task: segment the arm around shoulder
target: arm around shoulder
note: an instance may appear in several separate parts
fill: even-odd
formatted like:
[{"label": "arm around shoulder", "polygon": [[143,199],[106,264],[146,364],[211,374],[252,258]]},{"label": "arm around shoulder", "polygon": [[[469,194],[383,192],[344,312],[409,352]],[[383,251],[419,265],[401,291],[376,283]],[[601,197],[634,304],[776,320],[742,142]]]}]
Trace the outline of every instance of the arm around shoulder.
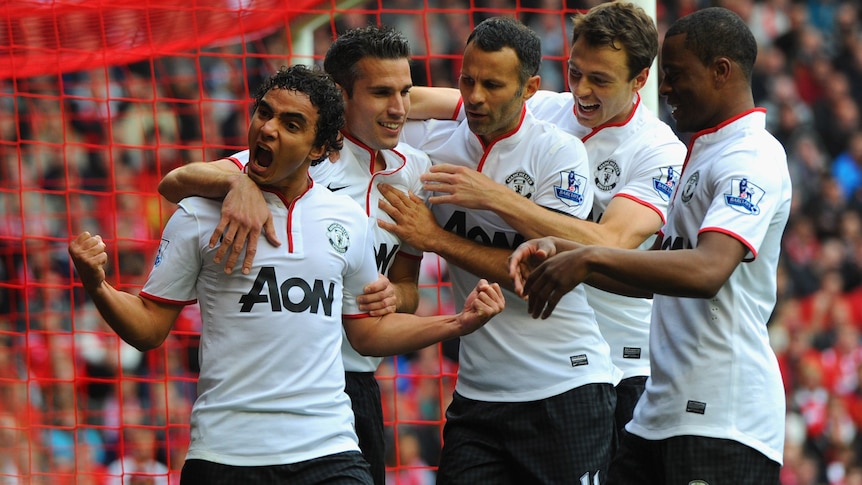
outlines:
[{"label": "arm around shoulder", "polygon": [[218,199],[223,198],[236,183],[238,178],[243,175],[236,164],[227,158],[211,162],[192,162],[169,171],[160,182],[157,189],[161,195],[171,202],[177,203],[185,197],[196,196]]}]

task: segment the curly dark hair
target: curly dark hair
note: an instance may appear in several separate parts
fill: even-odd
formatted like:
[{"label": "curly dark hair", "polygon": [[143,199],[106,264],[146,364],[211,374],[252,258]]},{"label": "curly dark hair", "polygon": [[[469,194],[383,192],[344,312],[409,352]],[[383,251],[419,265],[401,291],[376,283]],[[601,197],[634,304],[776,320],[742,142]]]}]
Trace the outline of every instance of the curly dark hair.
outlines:
[{"label": "curly dark hair", "polygon": [[644,69],[650,67],[658,52],[658,33],[653,20],[642,8],[632,3],[622,2],[609,2],[595,6],[586,12],[573,17],[573,28],[572,45],[582,36],[590,46],[608,46],[617,50],[624,49],[627,55],[627,66],[629,70],[629,81]]},{"label": "curly dark hair", "polygon": [[720,7],[709,7],[694,12],[677,20],[670,26],[665,35],[666,39],[673,36],[682,34],[686,35],[685,46],[706,66],[719,57],[726,57],[740,66],[746,78],[750,81],[757,54],[757,43],[749,27],[739,15],[730,10]]},{"label": "curly dark hair", "polygon": [[343,144],[340,132],[345,123],[344,114],[344,102],[340,91],[330,76],[317,67],[310,68],[303,65],[296,65],[288,67],[282,67],[260,85],[255,95],[253,109],[257,109],[263,97],[272,89],[284,89],[307,94],[311,103],[318,111],[318,117],[314,142],[314,146],[321,146],[325,148],[323,155],[312,162],[318,162],[328,157],[330,153],[340,150]]},{"label": "curly dark hair", "polygon": [[469,36],[466,45],[473,43],[483,51],[488,52],[497,52],[506,47],[513,49],[516,53],[519,60],[519,81],[523,86],[530,77],[537,75],[541,64],[542,55],[540,38],[534,31],[516,19],[509,17],[491,17],[478,24]]},{"label": "curly dark hair", "polygon": [[345,91],[348,97],[352,97],[353,87],[360,74],[355,65],[361,60],[367,57],[392,60],[403,59],[410,60],[410,50],[408,40],[398,31],[390,27],[369,25],[365,27],[351,29],[338,36],[328,49],[323,64],[324,69]]}]

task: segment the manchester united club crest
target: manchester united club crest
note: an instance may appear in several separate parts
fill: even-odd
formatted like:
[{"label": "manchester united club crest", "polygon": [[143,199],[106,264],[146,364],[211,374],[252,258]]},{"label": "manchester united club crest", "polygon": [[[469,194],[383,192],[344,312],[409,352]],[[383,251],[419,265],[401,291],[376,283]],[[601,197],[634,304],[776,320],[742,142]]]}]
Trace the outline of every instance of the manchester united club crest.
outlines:
[{"label": "manchester united club crest", "polygon": [[611,158],[600,163],[596,168],[594,174],[594,181],[597,188],[603,191],[611,191],[618,185],[621,170],[616,161]]},{"label": "manchester united club crest", "polygon": [[511,189],[520,195],[530,200],[536,189],[535,186],[535,180],[528,174],[522,171],[518,171],[508,176],[505,180],[505,184]]},{"label": "manchester united club crest", "polygon": [[345,253],[349,247],[350,239],[349,235],[345,228],[340,223],[331,223],[327,229],[327,235],[330,245],[339,253]]},{"label": "manchester united club crest", "polygon": [[687,179],[682,189],[681,198],[682,202],[686,203],[690,201],[692,198],[699,181],[699,171],[696,171]]}]

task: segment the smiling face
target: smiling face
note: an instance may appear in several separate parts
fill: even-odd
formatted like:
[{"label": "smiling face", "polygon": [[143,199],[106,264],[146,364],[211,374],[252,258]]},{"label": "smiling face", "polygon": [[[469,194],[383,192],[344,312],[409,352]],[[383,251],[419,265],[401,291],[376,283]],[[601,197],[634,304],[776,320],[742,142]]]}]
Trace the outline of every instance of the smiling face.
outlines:
[{"label": "smiling face", "polygon": [[352,96],[345,98],[346,133],[372,149],[377,150],[390,149],[396,146],[410,106],[409,89],[413,87],[408,58],[384,59],[372,57],[365,57],[356,63],[356,70],[360,73],[353,85]]},{"label": "smiling face", "polygon": [[274,88],[264,95],[253,114],[248,132],[248,139],[250,152],[247,172],[250,178],[260,185],[274,188],[282,192],[286,197],[291,198],[304,191],[307,186],[307,169],[310,162],[323,154],[324,148],[320,146],[314,146],[318,116],[318,110],[311,102],[308,95],[296,91]]},{"label": "smiling face", "polygon": [[568,63],[568,78],[569,86],[575,101],[575,114],[580,124],[591,129],[609,123],[620,123],[627,119],[634,108],[633,100],[635,93],[643,87],[647,79],[649,69],[644,69],[630,80],[627,55],[624,49],[615,49],[608,45],[593,46],[582,35],[573,45]]},{"label": "smiling face", "polygon": [[513,48],[506,47],[496,52],[486,52],[471,43],[464,50],[461,74],[459,80],[459,87],[464,104],[468,124],[472,132],[479,136],[487,143],[516,128],[519,122],[524,102],[535,93],[539,84],[539,76],[530,77],[523,89],[519,81],[519,60]]},{"label": "smiling face", "polygon": [[662,48],[661,65],[663,76],[659,91],[671,108],[672,117],[676,120],[677,130],[684,132],[695,132],[715,126],[723,119],[716,116],[716,107],[720,107],[722,102],[718,90],[714,88],[715,80],[711,66],[705,66],[685,44],[686,34],[678,34],[665,39]]}]

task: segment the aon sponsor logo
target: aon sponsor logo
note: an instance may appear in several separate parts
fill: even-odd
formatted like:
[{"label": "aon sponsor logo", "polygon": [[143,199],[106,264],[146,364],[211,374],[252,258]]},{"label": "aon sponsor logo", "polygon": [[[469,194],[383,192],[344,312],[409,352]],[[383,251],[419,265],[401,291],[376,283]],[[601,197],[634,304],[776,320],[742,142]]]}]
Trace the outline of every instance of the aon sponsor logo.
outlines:
[{"label": "aon sponsor logo", "polygon": [[455,211],[447,222],[444,228],[448,231],[453,232],[468,239],[476,241],[486,246],[513,249],[517,247],[526,240],[522,235],[516,234],[510,243],[506,233],[497,231],[492,234],[488,234],[482,227],[477,226],[467,227],[466,211]]},{"label": "aon sponsor logo", "polygon": [[269,304],[272,312],[280,312],[284,310],[295,313],[301,313],[307,311],[315,314],[322,311],[326,316],[331,316],[335,284],[332,282],[326,283],[318,278],[311,282],[299,277],[291,277],[279,284],[276,277],[275,267],[266,266],[261,268],[250,290],[240,298],[241,312],[250,312],[256,304]]}]

